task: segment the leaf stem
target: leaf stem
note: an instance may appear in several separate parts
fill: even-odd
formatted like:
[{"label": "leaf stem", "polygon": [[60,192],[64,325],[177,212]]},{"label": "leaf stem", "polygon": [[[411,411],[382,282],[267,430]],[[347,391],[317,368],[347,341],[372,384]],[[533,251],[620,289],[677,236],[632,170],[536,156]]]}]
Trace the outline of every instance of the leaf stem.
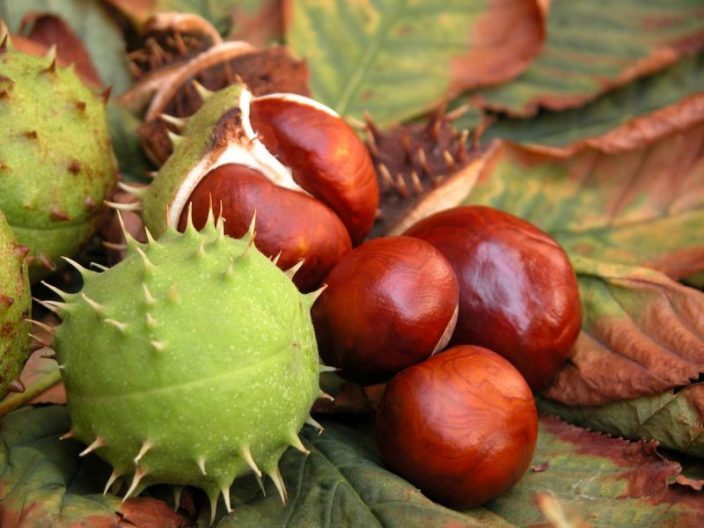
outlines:
[{"label": "leaf stem", "polygon": [[61,378],[60,370],[56,369],[44,375],[35,382],[25,388],[24,392],[10,395],[0,402],[0,417],[4,416],[14,410],[22,406],[60,382]]}]

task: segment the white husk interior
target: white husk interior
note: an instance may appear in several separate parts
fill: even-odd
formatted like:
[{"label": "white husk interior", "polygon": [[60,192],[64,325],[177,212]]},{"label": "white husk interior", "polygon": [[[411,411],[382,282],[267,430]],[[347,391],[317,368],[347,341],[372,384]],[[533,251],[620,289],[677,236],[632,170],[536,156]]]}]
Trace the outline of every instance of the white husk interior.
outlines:
[{"label": "white husk interior", "polygon": [[[231,142],[214,156],[206,156],[190,171],[184,179],[169,209],[169,221],[171,225],[177,226],[182,212],[189,198],[202,179],[211,171],[223,165],[230,164],[240,164],[260,172],[277,186],[306,194],[310,194],[294,181],[291,169],[283,165],[261,142],[252,128],[250,120],[250,105],[252,98],[251,92],[245,88],[241,93],[239,101],[241,112],[242,125],[248,144]],[[305,97],[296,96],[291,100],[296,100],[317,108],[322,105]],[[333,111],[322,106],[321,110],[331,113]],[[285,94],[288,100],[290,94]]]}]

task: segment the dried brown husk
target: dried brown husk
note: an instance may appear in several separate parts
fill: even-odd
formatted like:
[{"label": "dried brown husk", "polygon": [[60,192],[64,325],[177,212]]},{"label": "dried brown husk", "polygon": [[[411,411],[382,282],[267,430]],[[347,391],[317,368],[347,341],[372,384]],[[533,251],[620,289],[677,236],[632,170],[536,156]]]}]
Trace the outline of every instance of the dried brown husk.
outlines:
[{"label": "dried brown husk", "polygon": [[466,167],[479,153],[468,130],[460,131],[454,128],[452,122],[457,116],[451,113],[447,114],[441,110],[434,113],[427,122],[398,126],[382,131],[368,117],[365,130],[367,145],[374,162],[380,189],[380,209],[371,236],[382,236],[389,233],[395,225],[412,212],[419,201],[431,192],[444,186],[446,180]]}]

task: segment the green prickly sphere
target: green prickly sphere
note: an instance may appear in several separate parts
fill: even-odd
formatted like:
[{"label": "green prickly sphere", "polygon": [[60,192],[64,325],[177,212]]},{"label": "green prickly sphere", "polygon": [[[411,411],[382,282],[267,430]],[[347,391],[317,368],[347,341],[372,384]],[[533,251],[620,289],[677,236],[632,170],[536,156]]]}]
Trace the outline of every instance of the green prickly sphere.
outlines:
[{"label": "green prickly sphere", "polygon": [[0,33],[0,173],[0,206],[20,243],[30,248],[30,254],[35,257],[30,268],[30,277],[33,282],[49,273],[61,262],[58,257],[74,255],[95,232],[101,219],[102,205],[115,183],[117,169],[107,125],[104,101],[85,86],[71,68],[58,67],[52,54],[46,57],[31,56],[12,49]]},{"label": "green prickly sphere", "polygon": [[302,295],[288,277],[254,247],[252,233],[239,240],[225,237],[222,222],[215,226],[212,219],[200,233],[190,225],[182,235],[170,227],[158,241],[143,245],[129,239],[126,259],[102,274],[80,268],[85,283],[80,294],[61,293],[64,302],[55,304],[63,320],[55,334],[56,353],[67,390],[72,426],[70,435],[89,445],[85,452],[95,451],[115,468],[112,479],[122,475],[131,482],[126,497],[148,485],[163,483],[195,486],[204,489],[214,503],[222,492],[229,510],[229,489],[235,477],[250,472],[269,474],[284,497],[284,488],[278,468],[278,459],[289,445],[305,451],[297,434],[309,417],[309,410],[320,392],[317,347],[309,311],[316,295]]},{"label": "green prickly sphere", "polygon": [[30,289],[27,272],[26,249],[16,243],[14,236],[1,211],[0,214],[0,399],[5,396],[12,384],[18,377],[29,352],[29,335],[30,327],[26,319],[30,316],[31,300]]}]

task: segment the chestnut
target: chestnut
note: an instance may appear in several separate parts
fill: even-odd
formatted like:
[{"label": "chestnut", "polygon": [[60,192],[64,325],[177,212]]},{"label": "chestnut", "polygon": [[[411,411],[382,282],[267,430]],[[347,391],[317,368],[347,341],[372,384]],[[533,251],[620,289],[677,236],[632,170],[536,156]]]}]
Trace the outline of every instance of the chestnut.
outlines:
[{"label": "chestnut", "polygon": [[400,370],[424,359],[447,344],[456,322],[459,291],[456,277],[451,266],[438,250],[428,243],[415,238],[400,236],[373,239],[352,250],[334,267],[325,280],[327,287],[313,306],[312,315],[322,360],[327,364],[341,369],[340,375],[349,380],[364,384],[384,381]]},{"label": "chestnut", "polygon": [[460,300],[458,321],[451,343],[480,345],[491,349],[505,357],[522,373],[534,391],[542,390],[550,383],[568,357],[581,329],[581,307],[577,279],[567,255],[558,243],[545,233],[530,223],[503,211],[483,206],[465,206],[446,210],[427,217],[408,229],[405,234],[428,241],[443,253],[455,269],[460,287]]},{"label": "chestnut", "polygon": [[143,195],[145,224],[157,238],[170,225],[184,228],[191,214],[196,228],[202,228],[211,209],[224,217],[227,235],[242,236],[256,212],[256,246],[271,258],[279,256],[278,265],[285,270],[303,261],[303,266],[293,279],[300,288],[307,291],[317,288],[335,263],[356,244],[364,239],[374,223],[378,202],[378,186],[370,155],[362,142],[343,118],[330,109],[307,97],[283,93],[255,96],[243,85],[236,84],[212,93],[197,84],[203,103],[198,112],[186,120],[163,116],[166,121],[179,129],[182,135],[170,134],[175,149]]},{"label": "chestnut", "polygon": [[389,468],[418,487],[428,497],[452,508],[472,508],[500,495],[518,481],[528,468],[536,445],[538,424],[536,408],[530,388],[517,370],[506,360],[490,350],[478,346],[462,345],[447,350],[398,374],[387,386],[377,414],[375,426],[377,446],[383,459]]},{"label": "chestnut", "polygon": [[360,244],[372,228],[378,207],[379,191],[376,175],[370,155],[351,127],[339,116],[326,107],[308,98],[291,94],[272,94],[253,98],[250,108],[250,120],[257,137],[278,160],[291,169],[293,178],[302,188],[329,206],[344,223],[354,244]]},{"label": "chestnut", "polygon": [[[202,180],[189,197],[192,219],[195,227],[200,230],[206,223],[211,203],[217,215],[225,217],[225,234],[240,239],[247,231],[252,219],[256,213],[256,247],[265,254],[272,256],[279,255],[277,263],[282,269],[290,269],[303,259],[305,265],[293,276],[294,283],[303,291],[311,291],[319,286],[323,278],[342,257],[352,249],[349,234],[339,218],[323,203],[309,195],[276,186],[256,170],[241,165],[227,164],[214,169]],[[179,221],[179,230],[183,231],[187,224],[189,212],[184,210]],[[215,196],[220,201],[214,206]]]}]

